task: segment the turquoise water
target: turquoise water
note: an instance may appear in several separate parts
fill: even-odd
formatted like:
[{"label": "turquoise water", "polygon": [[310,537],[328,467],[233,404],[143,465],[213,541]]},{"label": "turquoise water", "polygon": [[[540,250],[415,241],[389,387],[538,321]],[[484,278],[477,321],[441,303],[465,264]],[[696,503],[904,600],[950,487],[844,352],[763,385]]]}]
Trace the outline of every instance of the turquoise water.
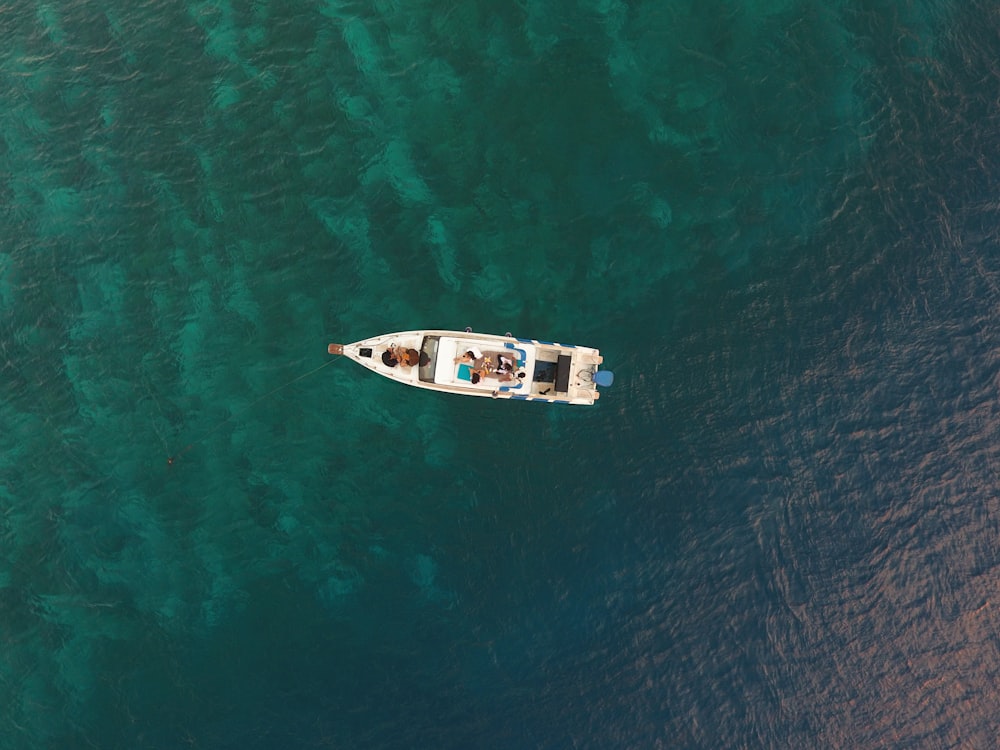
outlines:
[{"label": "turquoise water", "polygon": [[[16,3],[0,12],[0,626],[0,748],[990,747],[995,738],[998,463],[1000,258],[997,253],[998,13],[986,2],[720,2],[280,3]],[[396,330],[462,327],[598,346],[619,379],[592,409],[453,398],[402,387],[326,355],[326,345]]]}]

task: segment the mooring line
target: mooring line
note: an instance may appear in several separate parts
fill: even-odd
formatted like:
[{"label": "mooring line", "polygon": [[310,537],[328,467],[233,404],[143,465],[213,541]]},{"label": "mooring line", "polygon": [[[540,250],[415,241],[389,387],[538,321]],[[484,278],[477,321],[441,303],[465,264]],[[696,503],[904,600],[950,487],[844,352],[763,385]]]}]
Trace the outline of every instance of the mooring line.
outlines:
[{"label": "mooring line", "polygon": [[189,451],[196,445],[202,442],[235,418],[245,413],[256,405],[278,392],[332,364],[344,357],[336,357],[309,371],[275,388],[229,416],[200,437],[190,443],[183,449],[177,453],[167,457],[167,464],[172,465],[182,456]]}]

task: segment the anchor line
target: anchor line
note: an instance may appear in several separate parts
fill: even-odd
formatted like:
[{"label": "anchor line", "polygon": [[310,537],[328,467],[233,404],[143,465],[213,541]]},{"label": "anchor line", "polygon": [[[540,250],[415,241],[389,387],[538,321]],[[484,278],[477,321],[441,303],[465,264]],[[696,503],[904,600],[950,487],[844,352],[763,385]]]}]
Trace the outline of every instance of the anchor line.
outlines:
[{"label": "anchor line", "polygon": [[245,413],[261,402],[280,391],[336,362],[344,357],[341,356],[330,360],[315,368],[288,381],[256,399],[245,407],[232,414],[195,440],[190,443],[177,453],[167,457],[167,464],[172,465],[182,456],[216,432],[235,418]]}]

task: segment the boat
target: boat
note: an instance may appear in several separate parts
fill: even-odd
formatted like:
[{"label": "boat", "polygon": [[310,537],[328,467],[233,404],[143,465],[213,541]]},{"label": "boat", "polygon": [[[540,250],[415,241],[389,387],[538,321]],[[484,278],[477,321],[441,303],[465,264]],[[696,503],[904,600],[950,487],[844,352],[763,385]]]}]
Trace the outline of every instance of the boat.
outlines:
[{"label": "boat", "polygon": [[510,334],[500,335],[475,333],[468,329],[463,332],[444,330],[424,330],[390,333],[347,344],[329,343],[328,353],[345,357],[383,376],[414,387],[459,395],[577,405],[592,405],[601,397],[597,387],[609,387],[615,378],[612,371],[599,369],[604,361],[598,349],[535,339],[517,338]]}]

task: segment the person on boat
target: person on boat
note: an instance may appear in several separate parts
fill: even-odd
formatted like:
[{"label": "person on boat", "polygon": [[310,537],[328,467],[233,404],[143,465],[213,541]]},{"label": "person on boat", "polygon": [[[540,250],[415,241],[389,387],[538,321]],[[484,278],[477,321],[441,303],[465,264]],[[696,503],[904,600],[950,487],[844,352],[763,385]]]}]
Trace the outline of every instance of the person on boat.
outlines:
[{"label": "person on boat", "polygon": [[516,360],[504,354],[497,354],[497,361],[496,372],[499,379],[504,380],[511,380],[517,364]]},{"label": "person on boat", "polygon": [[477,360],[482,358],[483,356],[482,352],[477,347],[472,347],[460,356],[454,358],[454,364],[463,363],[473,363]]},{"label": "person on boat", "polygon": [[422,358],[420,354],[416,349],[410,348],[403,348],[393,344],[382,354],[382,360],[385,365],[389,367],[401,366],[407,368],[420,364]]},{"label": "person on boat", "polygon": [[523,374],[518,373],[518,363],[515,357],[511,354],[507,352],[488,352],[481,359],[477,360],[474,366],[484,369],[487,373],[501,381],[510,381],[514,379],[516,373],[523,378]]}]

